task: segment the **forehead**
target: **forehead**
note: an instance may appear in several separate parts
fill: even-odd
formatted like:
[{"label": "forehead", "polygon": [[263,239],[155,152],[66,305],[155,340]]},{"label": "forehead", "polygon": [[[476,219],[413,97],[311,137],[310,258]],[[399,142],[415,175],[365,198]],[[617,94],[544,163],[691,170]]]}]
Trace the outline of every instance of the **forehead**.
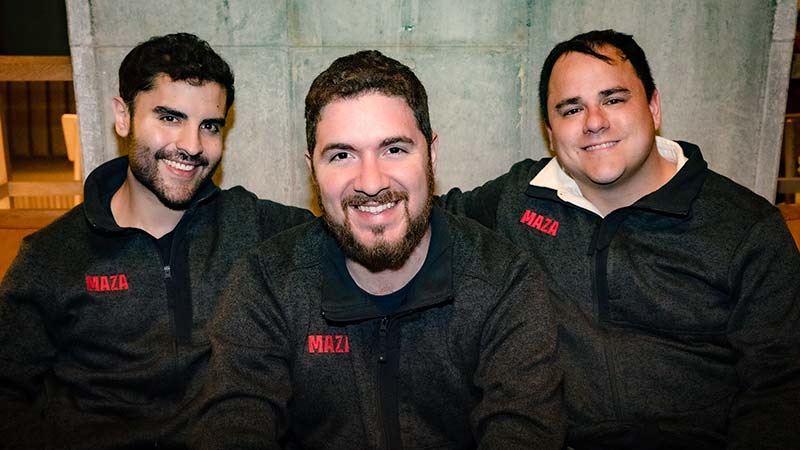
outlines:
[{"label": "forehead", "polygon": [[221,85],[210,80],[197,85],[184,80],[175,81],[165,74],[158,74],[153,80],[151,89],[137,93],[134,99],[134,105],[137,112],[142,109],[148,110],[156,106],[165,106],[188,114],[192,113],[207,117],[224,117],[226,103],[226,91]]},{"label": "forehead", "polygon": [[386,95],[379,93],[369,93],[354,97],[335,100],[329,103],[322,109],[316,131],[317,145],[321,144],[325,141],[382,140],[389,136],[410,135],[421,135],[413,112],[404,99],[400,97]]},{"label": "forehead", "polygon": [[643,89],[643,85],[630,61],[622,55],[620,51],[613,47],[606,46],[598,49],[598,53],[607,56],[610,60],[602,60],[591,55],[578,52],[569,52],[562,55],[554,64],[548,87],[549,100],[557,102],[556,97],[561,98],[584,95],[592,91],[596,92],[615,87],[624,87],[630,90]]}]

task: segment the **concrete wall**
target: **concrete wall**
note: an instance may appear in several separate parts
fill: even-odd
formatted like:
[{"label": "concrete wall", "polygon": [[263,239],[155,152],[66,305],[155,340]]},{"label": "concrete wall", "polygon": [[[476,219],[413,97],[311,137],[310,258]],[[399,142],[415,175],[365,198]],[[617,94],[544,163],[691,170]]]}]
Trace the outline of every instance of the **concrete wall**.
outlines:
[{"label": "concrete wall", "polygon": [[536,99],[538,76],[543,59],[554,44],[586,30],[607,28],[632,33],[647,53],[662,97],[664,114],[662,136],[699,143],[712,167],[771,199],[774,195],[797,4],[795,0],[491,0],[292,0],[186,0],[163,1],[67,0],[71,49],[86,171],[119,154],[109,101],[117,89],[116,71],[122,58],[134,45],[150,36],[188,30],[209,41],[235,69],[237,93],[220,179],[222,186],[243,185],[263,197],[308,207],[311,195],[302,155],[305,150],[303,100],[313,78],[337,57],[363,48],[375,48],[410,65],[428,89],[433,127],[441,135],[437,179],[440,192],[453,186],[470,188],[505,172],[517,159],[547,156]]}]

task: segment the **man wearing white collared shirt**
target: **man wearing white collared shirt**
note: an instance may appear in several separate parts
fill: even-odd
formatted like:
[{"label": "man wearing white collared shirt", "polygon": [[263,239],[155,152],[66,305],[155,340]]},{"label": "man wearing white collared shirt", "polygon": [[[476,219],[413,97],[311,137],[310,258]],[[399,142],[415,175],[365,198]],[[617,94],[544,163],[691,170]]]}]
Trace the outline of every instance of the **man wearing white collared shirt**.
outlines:
[{"label": "man wearing white collared shirt", "polygon": [[800,256],[778,210],[756,194],[708,168],[697,145],[655,137],[661,122],[661,103],[644,54],[631,36],[607,30],[584,33],[557,45],[545,61],[540,80],[540,104],[554,158],[520,161],[506,174],[466,193],[454,189],[438,200],[450,211],[477,219],[529,251],[548,270],[556,306],[568,421],[567,445],[575,449],[661,449],[794,448],[800,440],[800,300]]}]

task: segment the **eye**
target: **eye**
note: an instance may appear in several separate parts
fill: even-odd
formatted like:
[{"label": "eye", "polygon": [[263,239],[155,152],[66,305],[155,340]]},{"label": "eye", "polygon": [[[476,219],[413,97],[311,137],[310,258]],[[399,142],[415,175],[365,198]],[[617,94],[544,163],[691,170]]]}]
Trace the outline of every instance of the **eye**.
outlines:
[{"label": "eye", "polygon": [[334,162],[341,161],[348,159],[351,155],[349,153],[340,151],[341,152],[338,152],[332,153],[329,159],[330,162]]},{"label": "eye", "polygon": [[399,155],[404,153],[408,153],[406,149],[401,147],[395,147],[397,146],[393,147],[389,147],[386,151],[387,154],[392,155]]},{"label": "eye", "polygon": [[208,131],[212,134],[219,134],[221,131],[221,127],[219,124],[215,123],[203,123],[205,124],[201,124],[200,129]]},{"label": "eye", "polygon": [[626,102],[625,101],[625,99],[616,97],[612,97],[614,98],[609,98],[606,102],[606,104],[611,105],[622,103]]},{"label": "eye", "polygon": [[582,108],[575,107],[575,108],[566,109],[561,112],[562,117],[565,117],[573,115],[583,110],[582,109]]},{"label": "eye", "polygon": [[163,115],[159,117],[159,120],[169,123],[178,123],[180,119],[178,117],[171,115]]}]

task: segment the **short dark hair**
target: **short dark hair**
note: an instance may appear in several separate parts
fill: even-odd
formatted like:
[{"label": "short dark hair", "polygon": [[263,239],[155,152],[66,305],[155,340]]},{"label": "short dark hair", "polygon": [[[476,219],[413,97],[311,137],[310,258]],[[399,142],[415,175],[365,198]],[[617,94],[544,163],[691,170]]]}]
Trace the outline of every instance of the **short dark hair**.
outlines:
[{"label": "short dark hair", "polygon": [[620,33],[612,29],[600,31],[595,30],[574,36],[569,40],[560,43],[555,46],[547,57],[541,70],[539,86],[539,94],[540,110],[546,125],[550,125],[547,108],[549,83],[554,65],[561,56],[567,53],[574,52],[586,54],[607,62],[612,61],[609,57],[598,52],[601,47],[608,45],[616,48],[620,53],[621,59],[630,61],[638,77],[642,82],[649,102],[656,87],[644,51],[635,41],[631,35]]},{"label": "short dark hair", "polygon": [[426,92],[422,84],[409,67],[374,50],[366,50],[336,59],[329,67],[315,78],[305,99],[305,112],[307,151],[309,155],[313,154],[316,138],[315,134],[322,110],[326,105],[336,100],[356,97],[368,93],[379,93],[403,98],[413,112],[420,130],[426,139],[429,149],[432,140],[432,136]]},{"label": "short dark hair", "polygon": [[119,68],[119,94],[132,112],[135,97],[140,92],[150,90],[157,75],[166,74],[172,81],[185,81],[196,86],[210,81],[220,84],[226,91],[226,114],[234,100],[234,76],[229,66],[210,46],[207,42],[190,33],[176,33],[163,36],[157,36],[139,44],[126,55]]}]

